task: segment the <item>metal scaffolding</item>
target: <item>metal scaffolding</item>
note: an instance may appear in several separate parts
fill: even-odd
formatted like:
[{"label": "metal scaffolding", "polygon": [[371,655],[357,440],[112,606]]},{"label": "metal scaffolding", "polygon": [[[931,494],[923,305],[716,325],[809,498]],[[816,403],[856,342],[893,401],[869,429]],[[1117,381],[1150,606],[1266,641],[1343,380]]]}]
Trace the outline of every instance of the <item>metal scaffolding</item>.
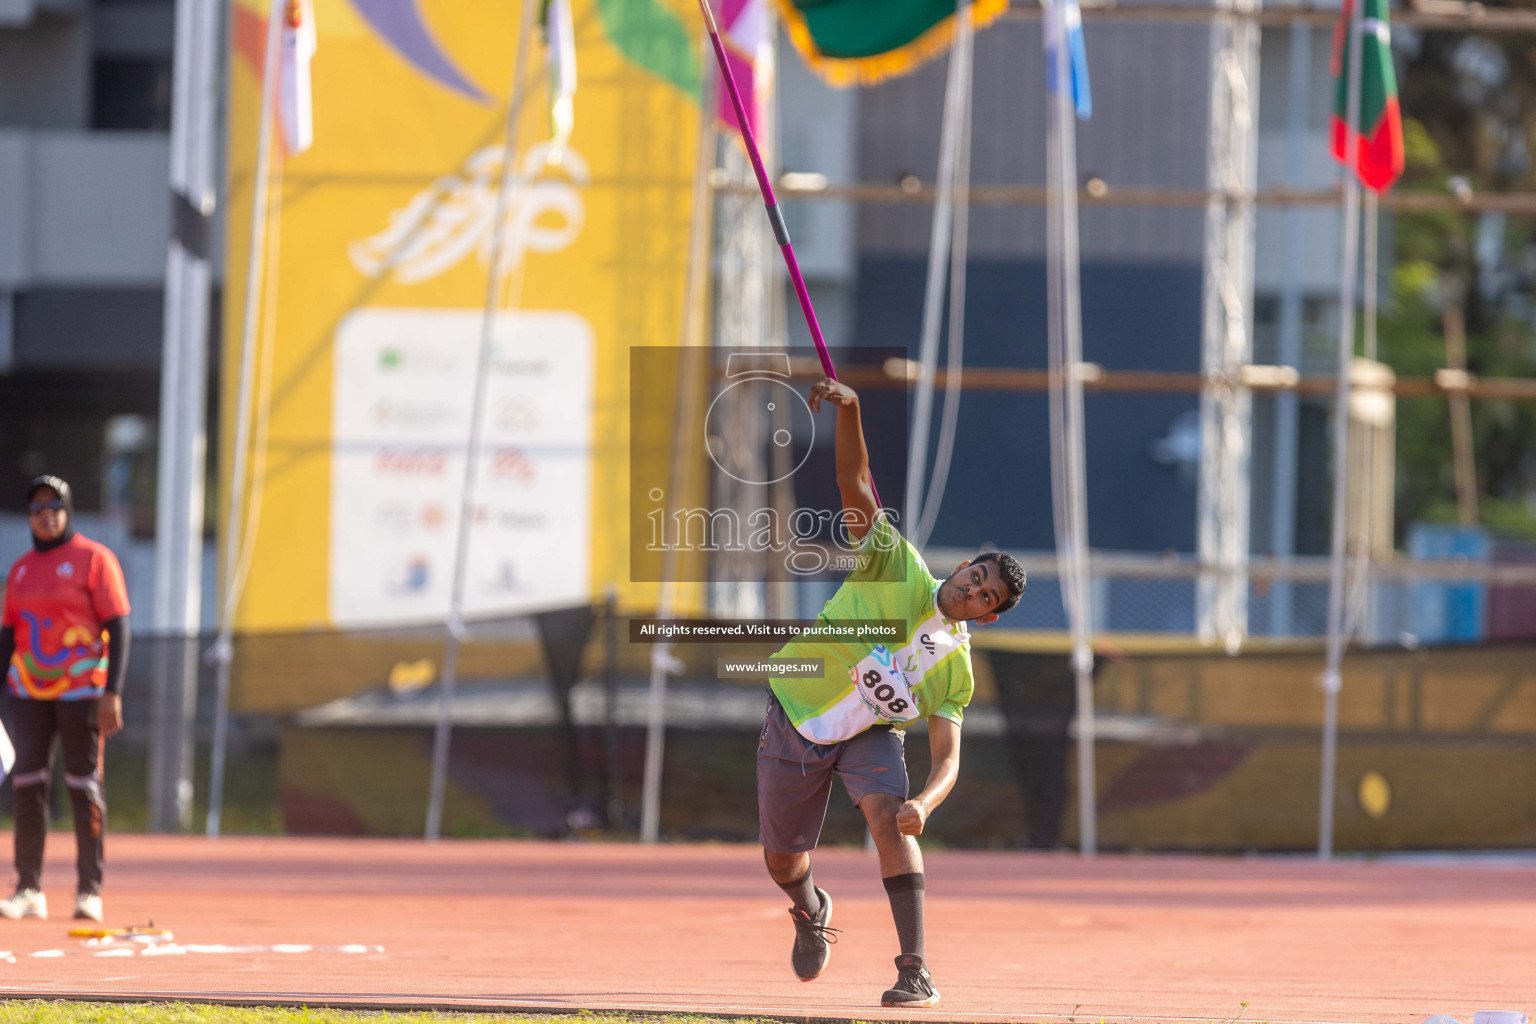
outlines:
[{"label": "metal scaffolding", "polygon": [[1251,414],[1252,396],[1240,380],[1240,370],[1251,360],[1254,206],[1251,198],[1256,186],[1257,125],[1256,120],[1259,26],[1245,15],[1257,7],[1256,0],[1220,0],[1221,12],[1211,23],[1210,136],[1207,179],[1211,193],[1206,212],[1202,369],[1208,381],[1200,402],[1201,442],[1196,541],[1201,562],[1207,568],[1197,587],[1196,625],[1202,643],[1220,643],[1230,653],[1237,652],[1247,634]]},{"label": "metal scaffolding", "polygon": [[[1099,180],[1060,179],[1052,186],[972,185],[966,189],[967,200],[980,206],[1043,206],[1062,193],[1087,205],[1204,209],[1205,215],[1200,374],[1110,371],[1082,362],[1070,368],[1083,389],[1140,393],[1198,392],[1201,437],[1195,563],[1195,627],[1201,642],[1237,654],[1249,632],[1251,463],[1253,391],[1272,390],[1293,406],[1297,395],[1333,394],[1339,386],[1338,437],[1348,436],[1347,363],[1337,377],[1300,379],[1294,353],[1282,356],[1285,366],[1252,366],[1255,212],[1259,204],[1350,209],[1344,189],[1257,188],[1259,37],[1264,28],[1290,27],[1293,38],[1337,21],[1339,10],[1298,6],[1263,9],[1259,0],[1213,0],[1211,6],[1084,4],[1084,17],[1209,25],[1209,145],[1204,189],[1124,188]],[[741,153],[728,144],[725,165],[709,178],[721,204],[718,335],[721,346],[753,347],[770,334],[768,306],[777,284],[770,276],[766,226],[755,205],[756,190]],[[1425,31],[1536,33],[1536,14],[1447,0],[1417,0],[1411,9],[1393,14],[1404,24]],[[906,175],[899,183],[866,182],[832,185],[823,175],[800,173],[779,181],[781,195],[869,203],[936,203],[942,213],[946,187],[942,170],[937,188]],[[1381,208],[1411,212],[1434,210],[1536,213],[1536,193],[1475,194],[1463,191],[1398,193],[1382,197]],[[1382,399],[1393,393],[1536,399],[1536,387],[1525,381],[1475,381],[1464,374],[1374,382],[1364,388]],[[1050,375],[1029,369],[968,367],[960,387],[983,390],[1045,391]],[[754,614],[762,603],[744,601],[749,577],[726,562],[711,605],[720,613]],[[902,387],[920,375],[913,366],[851,369],[846,378],[854,385]],[[1337,688],[1341,605],[1337,578],[1333,580],[1329,670]],[[731,440],[730,450],[750,460],[750,439],[763,435],[754,410],[743,409],[744,437]],[[1070,576],[1081,593],[1091,592],[1098,560],[1087,561],[1081,570],[1059,569],[1065,593]],[[929,389],[954,377],[933,369],[925,354],[923,382]],[[1293,55],[1291,76],[1306,75],[1310,40]],[[1038,19],[1042,10],[1032,3],[1011,10],[1010,19]],[[1266,582],[1286,577],[1260,558],[1257,575]],[[1292,96],[1292,120],[1305,127],[1305,105]],[[733,505],[725,472],[716,505]],[[1335,485],[1336,516],[1343,516],[1345,487]],[[1078,667],[1088,664],[1090,653],[1076,636]],[[1341,480],[1350,470],[1342,446],[1336,467]],[[1084,851],[1093,849],[1090,823],[1084,827]],[[1331,848],[1329,826],[1324,824],[1320,850]],[[798,380],[820,375],[802,366],[793,374]],[[1081,770],[1092,771],[1091,749]],[[913,450],[921,466],[921,436]],[[1325,791],[1324,821],[1331,817]]]},{"label": "metal scaffolding", "polygon": [[[716,345],[728,353],[760,348],[770,332],[770,268],[772,264],[768,226],[754,187],[751,192],[732,190],[719,196],[719,265]],[[757,389],[750,387],[729,388],[719,396],[720,407],[708,418],[706,429],[715,472],[713,507],[734,509],[738,522],[748,522],[759,487],[756,482],[768,481],[764,441],[768,420],[763,409],[751,400]],[[744,550],[730,550],[719,553],[709,601],[712,613],[734,617],[760,617],[767,610],[761,561]],[[734,138],[722,135],[723,172],[715,175],[731,183],[750,185],[755,179],[745,152]]]}]

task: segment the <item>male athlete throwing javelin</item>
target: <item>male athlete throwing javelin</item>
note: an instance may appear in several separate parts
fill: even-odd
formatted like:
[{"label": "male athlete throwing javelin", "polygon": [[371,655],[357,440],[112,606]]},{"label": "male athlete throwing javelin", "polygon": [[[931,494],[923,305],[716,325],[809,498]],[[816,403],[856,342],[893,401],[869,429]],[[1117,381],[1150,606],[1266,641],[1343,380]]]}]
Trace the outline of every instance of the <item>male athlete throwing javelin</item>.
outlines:
[{"label": "male athlete throwing javelin", "polygon": [[[811,388],[808,404],[814,413],[824,400],[837,406],[836,467],[846,529],[857,545],[859,564],[825,606],[819,619],[900,620],[906,633],[894,650],[865,641],[792,641],[773,656],[777,659],[823,658],[823,674],[813,678],[774,678],[757,760],[760,832],[769,874],[791,899],[796,934],[791,960],[796,976],[807,982],[819,976],[830,958],[832,900],[813,883],[809,852],[817,845],[835,772],[864,816],[874,839],[900,945],[897,981],[881,998],[885,1006],[928,1007],[941,999],[924,962],[924,874],[917,840],[930,813],[947,797],[958,775],[961,722],[974,688],[965,622],[988,623],[1017,604],[1025,585],[1025,572],[1010,555],[990,552],[964,563],[941,584],[878,507],[871,484],[857,396],[848,386],[827,378]],[[903,752],[904,728],[919,719],[927,719],[933,765],[924,788],[911,800]]]}]

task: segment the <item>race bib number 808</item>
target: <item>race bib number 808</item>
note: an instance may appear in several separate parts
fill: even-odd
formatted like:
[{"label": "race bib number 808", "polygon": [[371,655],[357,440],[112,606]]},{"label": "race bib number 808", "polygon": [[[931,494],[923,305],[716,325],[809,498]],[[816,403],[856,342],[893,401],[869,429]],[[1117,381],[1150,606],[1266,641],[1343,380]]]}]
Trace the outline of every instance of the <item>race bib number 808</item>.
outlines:
[{"label": "race bib number 808", "polygon": [[882,645],[877,645],[867,656],[850,669],[859,699],[883,722],[896,724],[911,721],[918,717],[917,702],[901,670],[895,665],[892,653]]}]

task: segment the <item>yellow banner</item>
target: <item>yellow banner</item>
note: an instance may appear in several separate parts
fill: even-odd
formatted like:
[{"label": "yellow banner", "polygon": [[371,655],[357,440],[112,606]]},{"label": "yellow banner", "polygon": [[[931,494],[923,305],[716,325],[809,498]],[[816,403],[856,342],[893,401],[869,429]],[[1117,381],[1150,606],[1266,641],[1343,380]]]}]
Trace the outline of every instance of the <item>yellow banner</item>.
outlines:
[{"label": "yellow banner", "polygon": [[[501,266],[488,266],[521,4],[484,0],[313,0],[319,42],[312,67],[314,143],[303,155],[284,157],[275,124],[264,284],[259,290],[252,458],[245,488],[246,545],[236,628],[245,632],[441,623],[448,606],[474,381],[490,275],[499,285],[465,594],[467,616],[510,614],[601,599],[611,585],[625,608],[654,607],[657,587],[628,583],[629,348],[679,343],[684,301],[691,189],[698,133],[699,34],[694,0],[572,0],[578,81],[569,146],[552,146],[550,51],[541,28],[532,40],[515,167],[501,223]],[[224,506],[232,456],[267,12],[265,3],[233,6],[222,411]]]}]

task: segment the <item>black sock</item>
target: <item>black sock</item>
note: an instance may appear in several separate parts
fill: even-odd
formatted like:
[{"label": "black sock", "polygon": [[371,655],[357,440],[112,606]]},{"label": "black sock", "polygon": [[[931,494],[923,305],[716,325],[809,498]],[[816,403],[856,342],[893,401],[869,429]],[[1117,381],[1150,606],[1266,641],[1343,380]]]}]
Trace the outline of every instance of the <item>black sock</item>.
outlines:
[{"label": "black sock", "polygon": [[890,902],[902,954],[922,957],[924,953],[924,906],[925,876],[921,871],[883,878],[883,882]]},{"label": "black sock", "polygon": [[776,883],[791,899],[795,907],[813,916],[821,909],[820,898],[815,889],[810,868],[808,867],[804,874],[794,881],[786,883]]}]

